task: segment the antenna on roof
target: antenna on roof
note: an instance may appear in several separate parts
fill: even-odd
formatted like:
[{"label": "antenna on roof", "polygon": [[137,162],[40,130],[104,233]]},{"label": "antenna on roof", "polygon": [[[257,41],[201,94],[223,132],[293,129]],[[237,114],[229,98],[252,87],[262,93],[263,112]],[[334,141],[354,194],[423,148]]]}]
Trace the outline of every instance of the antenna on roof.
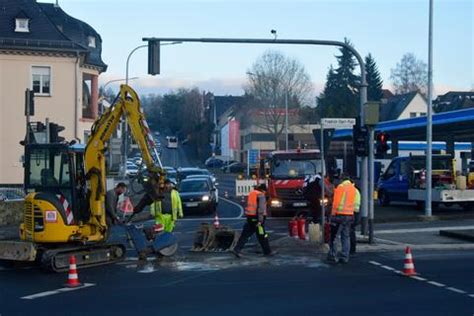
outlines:
[{"label": "antenna on roof", "polygon": [[56,0],[55,7],[59,7],[59,0]]}]

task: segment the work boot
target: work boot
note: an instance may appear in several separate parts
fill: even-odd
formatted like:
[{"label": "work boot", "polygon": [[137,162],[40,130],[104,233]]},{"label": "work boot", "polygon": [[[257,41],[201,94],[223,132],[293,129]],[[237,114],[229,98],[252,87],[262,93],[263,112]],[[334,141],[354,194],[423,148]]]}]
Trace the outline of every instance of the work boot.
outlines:
[{"label": "work boot", "polygon": [[349,261],[346,259],[340,258],[338,262],[342,264],[347,264]]}]

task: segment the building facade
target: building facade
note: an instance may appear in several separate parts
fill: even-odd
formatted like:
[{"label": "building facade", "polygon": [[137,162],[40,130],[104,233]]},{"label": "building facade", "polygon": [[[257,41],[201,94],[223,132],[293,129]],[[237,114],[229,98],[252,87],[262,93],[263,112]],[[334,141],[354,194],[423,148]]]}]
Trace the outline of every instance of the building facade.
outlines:
[{"label": "building facade", "polygon": [[25,138],[26,127],[25,108],[25,89],[34,90],[35,112],[30,121],[45,122],[47,119],[66,128],[61,134],[67,140],[75,139],[83,143],[87,140],[92,125],[98,114],[98,76],[108,68],[101,58],[101,39],[98,33],[87,24],[68,15],[57,5],[45,3],[38,3],[33,0],[3,0],[3,7],[0,13],[0,184],[18,184],[23,182],[22,156],[25,149],[18,143]]}]

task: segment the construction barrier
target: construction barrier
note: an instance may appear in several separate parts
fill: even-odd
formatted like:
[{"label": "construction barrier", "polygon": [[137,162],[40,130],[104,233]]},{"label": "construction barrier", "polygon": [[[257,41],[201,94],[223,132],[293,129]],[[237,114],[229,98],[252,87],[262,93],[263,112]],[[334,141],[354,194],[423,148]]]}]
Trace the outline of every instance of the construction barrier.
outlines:
[{"label": "construction barrier", "polygon": [[252,179],[240,180],[237,179],[236,182],[236,190],[235,190],[237,198],[239,196],[246,196],[252,191],[254,186],[257,185],[257,180]]}]

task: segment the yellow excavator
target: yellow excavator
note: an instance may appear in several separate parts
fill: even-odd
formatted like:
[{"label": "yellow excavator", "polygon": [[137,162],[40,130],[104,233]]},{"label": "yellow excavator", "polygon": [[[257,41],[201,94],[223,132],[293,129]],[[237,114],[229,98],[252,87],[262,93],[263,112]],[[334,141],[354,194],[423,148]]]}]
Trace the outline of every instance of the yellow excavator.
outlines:
[{"label": "yellow excavator", "polygon": [[131,133],[139,148],[148,171],[148,179],[145,186],[146,194],[156,201],[161,198],[164,185],[164,171],[136,92],[128,85],[121,85],[120,91],[112,106],[102,115],[94,123],[86,146],[70,143],[25,144],[25,186],[27,193],[25,199],[23,221],[20,226],[20,240],[0,241],[0,260],[25,261],[37,261],[46,267],[55,271],[67,271],[70,254],[76,256],[77,265],[85,267],[117,262],[125,258],[125,244],[107,242],[108,230],[106,223],[105,201],[106,191],[106,168],[105,153],[108,142],[122,119],[126,117]]}]

